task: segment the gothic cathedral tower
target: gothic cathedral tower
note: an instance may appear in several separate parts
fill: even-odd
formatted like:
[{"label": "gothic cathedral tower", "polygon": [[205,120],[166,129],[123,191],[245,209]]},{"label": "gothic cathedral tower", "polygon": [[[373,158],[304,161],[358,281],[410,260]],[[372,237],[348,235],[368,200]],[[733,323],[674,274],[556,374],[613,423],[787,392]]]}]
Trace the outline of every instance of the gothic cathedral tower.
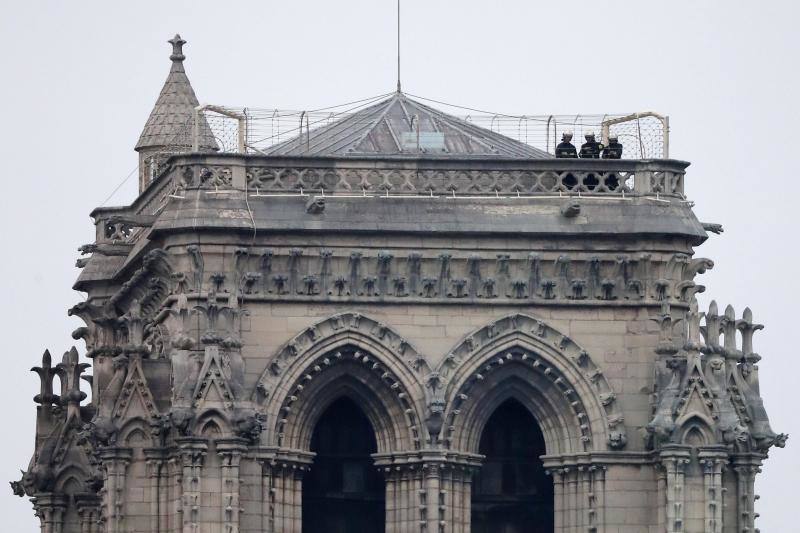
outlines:
[{"label": "gothic cathedral tower", "polygon": [[[754,477],[771,446],[783,446],[787,437],[773,433],[761,400],[753,335],[760,328],[749,309],[697,310],[698,276],[714,265],[694,252],[715,228],[698,221],[683,193],[688,163],[671,159],[563,159],[457,118],[397,92],[338,120],[263,150],[232,154],[220,145],[202,112],[184,68],[183,39],[174,37],[169,74],[135,149],[140,155],[140,192],[129,206],[95,208],[96,241],[86,246],[75,288],[89,297],[69,311],[86,322],[72,336],[86,343],[86,365],[73,347],[55,365],[47,351],[39,368],[35,455],[14,492],[30,497],[45,533],[523,533],[754,532]],[[80,389],[82,379],[91,383],[91,402]]]}]

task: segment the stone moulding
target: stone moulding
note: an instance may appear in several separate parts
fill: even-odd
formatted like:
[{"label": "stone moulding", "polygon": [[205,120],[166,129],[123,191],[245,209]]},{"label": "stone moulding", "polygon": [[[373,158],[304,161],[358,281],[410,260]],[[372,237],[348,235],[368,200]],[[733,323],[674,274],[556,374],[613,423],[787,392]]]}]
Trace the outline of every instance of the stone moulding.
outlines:
[{"label": "stone moulding", "polygon": [[681,253],[664,256],[649,253],[627,254],[557,254],[537,251],[500,254],[490,250],[479,252],[420,251],[404,249],[384,250],[242,247],[237,249],[234,268],[223,276],[206,272],[196,264],[194,246],[188,246],[191,272],[178,273],[173,276],[184,280],[181,290],[188,293],[202,292],[204,286],[217,285],[247,301],[298,301],[319,300],[343,303],[360,301],[379,302],[390,300],[412,303],[450,302],[483,305],[554,304],[619,306],[632,305],[660,305],[667,300],[671,305],[686,306],[695,294],[705,289],[694,281],[694,277],[712,267],[713,263],[705,259],[691,259]]},{"label": "stone moulding", "polygon": [[421,194],[493,195],[502,194],[597,194],[602,196],[657,195],[683,197],[685,172],[689,163],[676,160],[570,160],[548,159],[525,161],[492,160],[487,159],[456,161],[416,160],[378,161],[370,158],[342,160],[321,158],[245,156],[238,154],[178,154],[166,160],[158,177],[151,181],[129,208],[98,208],[91,214],[98,222],[104,237],[106,230],[105,220],[114,215],[155,215],[162,211],[169,199],[183,188],[201,188],[213,190],[237,189],[268,194],[307,191],[323,191],[327,194],[344,193]]},{"label": "stone moulding", "polygon": [[[580,451],[599,450],[601,445],[616,450],[623,448],[628,440],[624,420],[616,406],[616,394],[588,353],[569,338],[537,319],[518,314],[499,319],[475,331],[456,346],[436,369],[431,368],[424,356],[386,325],[357,313],[343,313],[324,320],[306,329],[278,349],[257,382],[252,398],[266,413],[279,413],[274,425],[274,444],[298,446],[296,441],[284,442],[284,436],[296,431],[295,411],[303,408],[308,388],[333,373],[332,369],[344,363],[360,367],[367,372],[361,382],[370,382],[376,396],[394,396],[405,415],[403,425],[411,430],[410,439],[416,448],[441,442],[448,448],[470,450],[478,446],[464,434],[483,422],[459,416],[470,406],[469,397],[490,374],[503,367],[525,368],[530,374],[532,391],[539,387],[557,410],[537,414],[559,420],[569,428],[569,436],[551,434],[550,449],[562,451]],[[507,390],[526,396],[526,392],[510,386]],[[384,425],[397,425],[396,421]]]},{"label": "stone moulding", "polygon": [[[356,376],[356,382],[349,386],[350,393],[358,396],[372,416],[375,427],[383,427],[394,436],[383,443],[387,450],[410,444],[417,449],[422,445],[423,436],[419,421],[422,417],[422,377],[431,372],[427,359],[406,340],[387,325],[358,313],[340,313],[308,327],[277,350],[259,379],[252,394],[252,400],[267,413],[277,413],[272,438],[273,444],[297,446],[309,439],[308,428],[298,413],[320,410],[320,406],[308,405],[313,394],[307,392],[312,388],[317,396],[324,396],[327,382],[337,386],[336,381]],[[391,420],[382,420],[382,413],[394,413]]]},{"label": "stone moulding", "polygon": [[[437,370],[442,377],[445,402],[445,443],[457,449],[476,450],[486,409],[478,410],[474,398],[478,397],[484,405],[495,395],[495,404],[508,397],[523,398],[537,394],[543,394],[538,404],[529,406],[543,422],[548,451],[568,452],[602,450],[601,445],[616,450],[624,448],[628,440],[624,420],[616,404],[616,395],[600,369],[592,360],[590,355],[570,338],[538,319],[526,315],[516,314],[498,319],[466,336],[444,359]],[[554,424],[575,431],[562,433],[547,427]],[[524,371],[527,383],[517,382]],[[503,382],[510,383],[504,393]]]}]

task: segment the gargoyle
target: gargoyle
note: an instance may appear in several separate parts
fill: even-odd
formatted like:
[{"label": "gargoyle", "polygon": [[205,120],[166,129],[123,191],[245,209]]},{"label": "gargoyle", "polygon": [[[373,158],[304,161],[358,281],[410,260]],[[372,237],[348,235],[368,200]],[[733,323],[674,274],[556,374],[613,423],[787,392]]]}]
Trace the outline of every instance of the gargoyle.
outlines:
[{"label": "gargoyle", "polygon": [[306,212],[310,214],[319,214],[323,212],[325,208],[325,199],[321,197],[313,197],[306,202]]},{"label": "gargoyle", "polygon": [[578,202],[574,201],[569,201],[562,206],[560,210],[563,217],[569,218],[573,218],[580,214],[581,210],[581,206]]},{"label": "gargoyle", "polygon": [[11,482],[12,489],[16,495],[20,496],[27,495],[33,497],[38,493],[51,491],[54,480],[54,473],[51,465],[56,443],[55,439],[51,439],[46,441],[39,453],[37,458],[32,462],[27,471],[22,471],[22,476],[20,480]]},{"label": "gargoyle", "polygon": [[251,409],[247,409],[239,412],[234,420],[234,425],[236,433],[239,437],[244,439],[253,444],[258,442],[260,435],[263,430],[266,416]]},{"label": "gargoyle", "polygon": [[624,432],[620,431],[614,431],[609,434],[608,441],[608,447],[614,450],[619,450],[625,447],[627,443],[627,436]]},{"label": "gargoyle", "polygon": [[110,418],[98,416],[93,421],[83,425],[78,434],[78,444],[88,443],[90,447],[96,450],[101,447],[115,444],[118,429]]},{"label": "gargoyle", "polygon": [[195,416],[194,410],[190,408],[175,407],[171,410],[169,415],[173,426],[181,436],[191,436],[191,432],[190,428]]},{"label": "gargoyle", "polygon": [[[13,481],[9,482],[12,489],[14,495],[21,497],[25,497],[25,491],[21,480],[19,481]],[[22,471],[23,479],[26,472]]]}]

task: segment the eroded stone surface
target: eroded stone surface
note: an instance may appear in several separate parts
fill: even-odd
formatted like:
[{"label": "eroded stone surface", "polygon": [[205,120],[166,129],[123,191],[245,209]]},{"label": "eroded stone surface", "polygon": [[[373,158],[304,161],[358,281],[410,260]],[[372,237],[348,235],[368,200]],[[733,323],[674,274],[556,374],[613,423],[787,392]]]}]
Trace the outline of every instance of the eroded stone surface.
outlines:
[{"label": "eroded stone surface", "polygon": [[[96,209],[97,240],[81,249],[90,255],[75,286],[89,297],[69,311],[86,322],[72,336],[85,342],[92,376],[72,348],[55,367],[48,351],[39,366],[36,453],[14,492],[31,497],[44,530],[50,533],[149,531],[301,532],[303,474],[314,466],[310,443],[315,420],[337,396],[348,395],[363,407],[376,431],[375,465],[386,475],[387,531],[469,532],[471,479],[482,463],[477,445],[494,401],[512,396],[528,408],[542,428],[554,491],[555,531],[669,531],[704,532],[752,531],[755,523],[753,480],[768,450],[787,441],[771,429],[760,396],[753,333],[760,329],[750,310],[697,310],[698,276],[714,264],[693,254],[707,234],[682,196],[686,163],[476,159],[457,155],[430,161],[391,157],[326,159],[184,154],[173,157],[129,207]],[[601,188],[580,199],[553,196],[569,174],[632,175],[633,189]],[[317,179],[335,184],[324,198],[284,195]],[[337,197],[334,189],[357,190],[375,183],[385,196]],[[91,382],[92,401],[81,406],[80,378]],[[392,191],[418,195],[393,199]],[[526,195],[499,197],[523,188]]]}]

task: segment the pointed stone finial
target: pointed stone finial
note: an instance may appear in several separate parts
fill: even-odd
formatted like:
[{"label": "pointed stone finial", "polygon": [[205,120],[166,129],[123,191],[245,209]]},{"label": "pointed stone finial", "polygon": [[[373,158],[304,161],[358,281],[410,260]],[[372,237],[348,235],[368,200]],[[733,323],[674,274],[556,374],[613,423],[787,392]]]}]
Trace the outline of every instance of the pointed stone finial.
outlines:
[{"label": "pointed stone finial", "polygon": [[728,305],[725,310],[724,316],[722,322],[722,327],[724,335],[724,347],[729,357],[734,358],[738,358],[739,352],[737,348],[736,337],[736,318],[735,311],[732,305]]},{"label": "pointed stone finial", "polygon": [[736,328],[741,332],[742,338],[742,352],[745,358],[756,362],[761,358],[753,350],[753,336],[755,332],[764,328],[764,325],[753,323],[753,314],[750,308],[748,307],[744,310],[742,319],[736,321]]},{"label": "pointed stone finial", "polygon": [[80,402],[88,396],[80,390],[80,382],[82,373],[91,366],[86,363],[80,363],[77,349],[73,346],[70,350],[64,353],[61,363],[55,367],[61,371],[62,393],[61,398],[63,403],[67,405],[68,409],[68,417],[79,416],[79,410]]},{"label": "pointed stone finial", "polygon": [[722,353],[722,348],[719,343],[720,336],[722,329],[722,317],[719,316],[718,306],[716,301],[712,300],[709,306],[709,310],[706,314],[705,319],[705,328],[703,329],[705,336],[706,345],[711,353]]},{"label": "pointed stone finial", "polygon": [[701,335],[701,320],[705,313],[700,313],[697,300],[692,298],[690,305],[690,309],[687,315],[687,341],[685,347],[687,350],[696,351],[702,350],[703,346],[703,341]]},{"label": "pointed stone finial", "polygon": [[53,393],[53,378],[61,372],[56,368],[52,366],[52,359],[49,350],[45,350],[42,359],[42,366],[30,368],[32,372],[36,372],[39,376],[41,381],[40,386],[40,393],[34,397],[34,402],[43,405],[48,405],[59,402],[59,396]]},{"label": "pointed stone finial", "polygon": [[171,44],[173,48],[170,58],[173,62],[181,62],[185,60],[185,56],[182,50],[183,46],[187,41],[183,40],[180,35],[176,33],[174,37],[167,42]]},{"label": "pointed stone finial", "polygon": [[660,325],[660,336],[658,344],[655,350],[657,354],[662,354],[671,355],[676,353],[680,350],[676,345],[673,338],[674,330],[675,325],[683,321],[683,318],[673,318],[669,305],[666,301],[663,306],[660,314],[649,319],[656,322]]}]

